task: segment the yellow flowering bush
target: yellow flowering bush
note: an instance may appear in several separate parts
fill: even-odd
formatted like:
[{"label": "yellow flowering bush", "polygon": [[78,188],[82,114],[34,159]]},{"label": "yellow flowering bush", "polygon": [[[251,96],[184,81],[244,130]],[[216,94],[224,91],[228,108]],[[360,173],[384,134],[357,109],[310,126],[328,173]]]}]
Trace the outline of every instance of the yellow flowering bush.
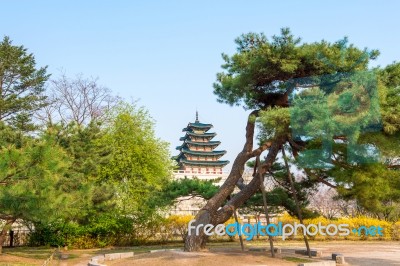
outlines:
[{"label": "yellow flowering bush", "polygon": [[166,227],[173,235],[178,234],[179,234],[182,239],[184,240],[187,232],[188,224],[190,221],[194,219],[194,215],[172,215],[167,218],[166,219]]},{"label": "yellow flowering bush", "polygon": [[392,229],[391,236],[392,240],[400,240],[400,221],[399,221],[395,223],[394,223],[392,227]]}]

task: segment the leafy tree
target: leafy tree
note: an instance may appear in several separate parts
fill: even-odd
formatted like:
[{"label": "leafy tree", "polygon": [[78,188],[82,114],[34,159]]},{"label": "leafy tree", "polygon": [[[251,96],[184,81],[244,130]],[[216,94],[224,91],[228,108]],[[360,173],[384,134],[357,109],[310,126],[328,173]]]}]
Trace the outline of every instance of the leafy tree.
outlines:
[{"label": "leafy tree", "polygon": [[[123,231],[119,224],[125,224],[125,220],[119,214],[115,209],[115,186],[109,182],[99,182],[99,173],[101,166],[107,162],[108,152],[105,147],[98,144],[103,135],[101,128],[99,123],[93,121],[86,125],[79,125],[73,121],[66,125],[61,123],[55,124],[49,124],[43,135],[54,139],[64,150],[68,156],[69,166],[66,170],[62,178],[58,180],[57,185],[63,194],[69,198],[73,206],[68,205],[68,215],[54,222],[40,221],[34,222],[35,229],[33,234],[31,234],[30,241],[31,245],[76,245],[83,248],[81,238],[87,238],[87,243],[84,247],[102,246],[106,244],[113,244],[119,229]],[[108,238],[104,235],[104,230],[99,229],[106,227],[110,229],[110,234]]]},{"label": "leafy tree", "polygon": [[191,195],[200,197],[204,199],[210,199],[218,190],[218,186],[214,183],[218,180],[201,180],[197,178],[182,178],[184,179],[173,180],[164,187],[163,192],[160,197],[160,199],[165,201],[167,205],[171,204],[171,200],[172,201],[179,197]]},{"label": "leafy tree", "polygon": [[61,217],[66,214],[64,206],[67,205],[68,197],[62,194],[57,184],[68,167],[68,163],[67,156],[59,146],[51,138],[33,139],[25,139],[22,146],[17,146],[11,141],[13,137],[9,127],[3,126],[0,133],[1,137],[5,135],[11,137],[6,141],[2,141],[0,147],[0,178],[1,182],[0,191],[0,219],[5,221],[1,228],[0,237],[0,248],[4,242],[7,231],[16,220],[20,219],[26,222],[50,221]]},{"label": "leafy tree", "polygon": [[[268,178],[272,184],[266,193],[268,205],[271,210],[270,213],[279,213],[286,210],[291,216],[298,216],[294,199],[293,198],[290,183],[287,177],[288,175],[287,170],[281,161],[276,161],[268,173],[266,173],[264,178]],[[316,189],[316,183],[306,179],[299,179],[301,180],[295,182],[295,188],[302,212],[305,219],[314,217],[315,213],[307,208],[309,203],[308,195],[313,193]],[[245,211],[247,213],[255,212],[261,214],[264,208],[262,198],[261,192],[258,191],[244,203],[241,212]],[[250,161],[247,163],[247,167],[254,168],[255,164],[255,161]],[[260,137],[264,136],[261,132]],[[267,129],[261,128],[262,131]]]},{"label": "leafy tree", "polygon": [[37,68],[34,56],[28,53],[26,48],[22,46],[14,46],[8,36],[4,37],[2,42],[0,42],[0,121],[3,121],[21,130],[26,131],[32,130],[32,123],[30,123],[31,117],[34,112],[46,105],[46,97],[44,96],[45,84],[49,77],[46,73],[46,67]]},{"label": "leafy tree", "polygon": [[[352,183],[352,189],[347,189],[343,186],[338,186],[338,193],[345,199],[356,199],[358,204],[362,206],[364,210],[377,216],[382,219],[388,220],[392,218],[397,219],[398,205],[400,201],[400,171],[396,171],[387,168],[387,166],[383,164],[371,164],[353,169],[347,169],[341,172],[336,172],[335,177],[335,181],[347,184],[350,180]],[[396,215],[393,218],[392,214]]]},{"label": "leafy tree", "polygon": [[150,216],[155,210],[146,206],[145,203],[158,194],[169,181],[171,176],[172,165],[166,143],[155,137],[154,128],[154,123],[145,109],[136,107],[126,103],[120,103],[108,115],[106,124],[104,126],[105,133],[98,144],[108,147],[110,153],[107,163],[100,170],[100,180],[109,181],[114,183],[117,189],[118,198],[118,205],[121,211],[127,215],[141,215]]},{"label": "leafy tree", "polygon": [[[394,153],[398,157],[398,149],[385,150],[385,145],[380,145],[377,140],[389,140],[398,133],[398,112],[400,104],[397,88],[398,65],[393,65],[383,70],[368,68],[369,61],[375,59],[380,53],[376,50],[360,49],[349,43],[346,38],[334,43],[323,41],[311,43],[304,43],[290,33],[289,29],[282,29],[281,34],[268,39],[263,34],[247,33],[236,39],[237,51],[233,56],[224,55],[223,72],[217,74],[217,81],[213,86],[219,102],[235,105],[241,105],[246,109],[252,110],[246,125],[246,140],[242,151],[237,155],[227,180],[196,216],[196,224],[221,224],[231,217],[233,211],[241,206],[260,189],[260,177],[268,173],[276,174],[273,165],[283,153],[289,154],[290,164],[298,167],[308,182],[318,182],[352,193],[343,195],[360,195],[361,191],[354,185],[356,180],[364,184],[364,179],[357,172],[365,168],[364,164],[377,163],[389,168],[387,161],[394,162],[393,157],[383,160],[378,155],[377,150],[382,148],[382,153]],[[247,184],[240,185],[241,191],[227,201],[241,177],[247,161],[253,158],[259,158],[268,150],[264,160],[257,168],[253,179]],[[206,239],[203,234],[197,235],[193,233],[186,238],[185,250],[192,251],[200,249],[205,243]],[[386,182],[377,201],[392,198],[396,193],[388,192]],[[256,122],[261,127],[258,146],[254,147],[254,130]],[[336,173],[348,169],[352,175],[340,175]],[[378,134],[379,138],[372,137],[363,139],[367,134]]]}]

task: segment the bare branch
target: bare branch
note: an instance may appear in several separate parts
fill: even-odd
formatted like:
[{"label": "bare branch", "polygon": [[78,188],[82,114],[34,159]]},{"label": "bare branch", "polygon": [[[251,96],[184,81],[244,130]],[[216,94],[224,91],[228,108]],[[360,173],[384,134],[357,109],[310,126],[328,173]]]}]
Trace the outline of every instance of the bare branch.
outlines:
[{"label": "bare branch", "polygon": [[100,119],[104,116],[105,112],[114,106],[119,100],[119,98],[111,95],[111,91],[109,89],[98,84],[98,80],[92,78],[88,79],[78,75],[73,79],[68,78],[63,72],[62,74],[58,79],[52,80],[48,98],[50,102],[50,106],[39,115],[39,119],[48,123],[53,123],[59,121],[66,123],[74,122],[80,125],[87,124],[92,121]]}]

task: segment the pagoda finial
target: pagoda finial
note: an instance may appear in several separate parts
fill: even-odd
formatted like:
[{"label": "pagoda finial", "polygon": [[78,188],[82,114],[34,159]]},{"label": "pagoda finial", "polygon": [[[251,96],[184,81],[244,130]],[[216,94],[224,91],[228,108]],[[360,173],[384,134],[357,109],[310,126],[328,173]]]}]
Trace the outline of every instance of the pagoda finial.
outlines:
[{"label": "pagoda finial", "polygon": [[196,118],[195,122],[198,123],[199,122],[198,115],[198,111],[196,109]]}]

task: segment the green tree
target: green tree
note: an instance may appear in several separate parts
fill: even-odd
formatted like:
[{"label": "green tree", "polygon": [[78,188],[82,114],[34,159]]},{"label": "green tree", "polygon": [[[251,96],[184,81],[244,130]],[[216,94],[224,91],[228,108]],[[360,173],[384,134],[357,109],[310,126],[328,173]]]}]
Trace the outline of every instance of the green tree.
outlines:
[{"label": "green tree", "polygon": [[[269,188],[266,194],[269,207],[271,209],[270,213],[279,213],[286,210],[291,216],[299,216],[296,212],[296,207],[292,194],[290,183],[287,177],[288,175],[287,171],[283,163],[278,161],[273,164],[270,170],[265,176],[264,179],[269,179],[270,183]],[[308,196],[316,190],[316,183],[306,179],[295,182],[295,186],[296,192],[304,218],[310,218],[315,216],[315,213],[308,209],[307,207],[309,203]],[[262,214],[264,208],[262,198],[261,192],[258,191],[244,203],[241,212]],[[254,168],[255,164],[255,161],[250,161],[247,163],[247,167]],[[259,136],[263,136],[262,132]],[[266,130],[264,127],[262,129]]]},{"label": "green tree", "polygon": [[167,209],[171,207],[176,201],[180,197],[188,196],[199,197],[208,200],[217,192],[219,187],[214,183],[218,180],[201,180],[197,178],[188,178],[184,177],[186,178],[175,180],[171,180],[165,184],[160,192],[153,196],[147,201],[145,205],[153,209],[157,208],[161,210]]},{"label": "green tree", "polygon": [[[398,113],[392,115],[390,110],[397,112],[400,102],[396,89],[390,89],[397,85],[397,65],[391,66],[381,73],[379,69],[368,69],[368,63],[380,54],[377,50],[360,49],[349,43],[346,38],[334,43],[323,41],[311,43],[304,43],[290,33],[289,29],[282,29],[281,34],[268,39],[262,34],[244,34],[235,40],[238,52],[231,56],[223,54],[223,72],[217,74],[217,81],[213,86],[219,102],[235,105],[240,105],[251,111],[246,127],[246,139],[243,149],[237,156],[227,179],[220,189],[207,203],[196,217],[196,224],[221,224],[232,216],[232,212],[243,204],[260,189],[260,177],[268,173],[275,174],[272,166],[284,152],[288,155],[289,165],[295,165],[305,173],[305,178],[312,182],[321,182],[327,185],[348,190],[356,189],[353,182],[358,175],[351,175],[344,179],[334,173],[343,168],[347,169],[364,167],[361,159],[367,158],[364,163],[382,163],[388,167],[377,155],[377,149],[382,149],[383,153],[389,152],[373,138],[363,146],[359,145],[366,134],[378,134],[381,139],[388,139],[398,133]],[[247,184],[241,185],[241,191],[226,201],[240,180],[247,161],[262,156],[264,151],[268,151],[263,162],[257,168],[253,179]],[[185,250],[192,251],[200,249],[206,239],[203,234],[197,235],[193,233],[186,238]],[[260,126],[259,143],[255,147],[254,138],[254,130],[256,122]],[[311,168],[309,162],[318,162]],[[398,156],[398,149],[391,150]],[[381,121],[384,128],[378,128]]]},{"label": "green tree", "polygon": [[57,183],[63,176],[68,166],[68,161],[67,156],[54,140],[49,138],[33,139],[26,138],[23,142],[23,146],[17,146],[11,141],[21,136],[13,137],[13,131],[8,127],[3,125],[1,129],[0,136],[8,136],[7,140],[2,139],[0,146],[0,217],[4,222],[2,225],[0,235],[0,248],[4,242],[7,231],[17,219],[29,223],[41,221],[49,221],[65,216],[64,207],[68,201],[68,197],[62,194]]},{"label": "green tree", "polygon": [[4,37],[2,42],[0,42],[0,120],[12,125],[21,130],[26,131],[32,130],[31,118],[33,113],[46,105],[46,97],[44,96],[45,84],[49,77],[46,73],[46,67],[37,68],[34,56],[28,53],[26,48],[22,46],[14,46],[8,36]]},{"label": "green tree", "polygon": [[[54,139],[65,152],[68,156],[69,166],[66,170],[63,177],[56,183],[63,195],[69,198],[68,205],[64,207],[68,210],[68,214],[55,222],[41,221],[34,222],[35,231],[31,236],[30,241],[32,245],[73,245],[77,244],[82,247],[79,243],[80,237],[85,238],[89,241],[85,247],[102,246],[108,244],[114,244],[115,238],[115,234],[119,233],[117,224],[124,223],[119,214],[115,209],[115,186],[110,182],[100,182],[99,173],[102,166],[106,164],[109,153],[105,147],[99,144],[99,141],[102,137],[104,133],[100,127],[100,123],[93,121],[86,125],[80,125],[73,121],[66,125],[62,123],[56,124],[48,123],[49,127],[44,131],[43,135]],[[110,235],[107,237],[104,233],[103,227],[110,228]]]},{"label": "green tree", "polygon": [[172,173],[172,162],[169,155],[167,143],[157,138],[154,132],[154,123],[146,110],[127,103],[120,103],[108,115],[106,124],[104,126],[105,134],[98,143],[109,148],[109,157],[107,162],[100,170],[100,179],[106,181],[110,181],[114,183],[117,189],[118,199],[118,205],[120,209],[124,214],[137,216],[144,215],[150,215],[155,209],[148,209],[145,203],[160,192],[169,181]]}]

